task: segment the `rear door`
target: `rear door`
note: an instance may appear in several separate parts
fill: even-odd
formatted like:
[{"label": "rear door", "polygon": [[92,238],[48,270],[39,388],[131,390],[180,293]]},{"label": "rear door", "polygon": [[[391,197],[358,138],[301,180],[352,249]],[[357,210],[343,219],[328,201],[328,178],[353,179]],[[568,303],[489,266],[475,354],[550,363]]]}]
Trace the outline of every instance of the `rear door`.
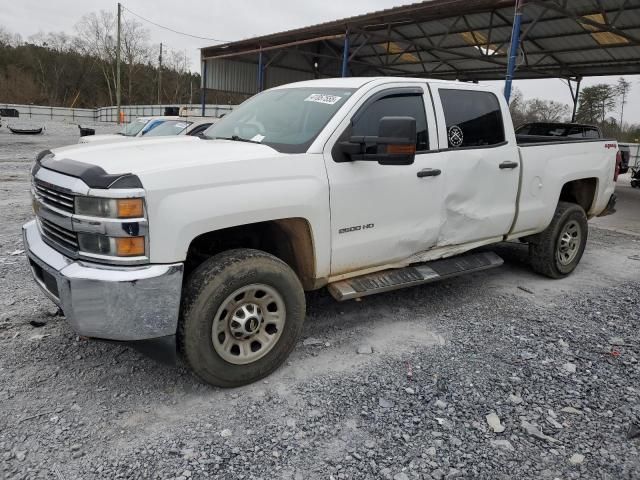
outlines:
[{"label": "rear door", "polygon": [[443,162],[443,221],[437,246],[447,246],[499,238],[509,232],[515,216],[519,182],[520,158],[510,117],[503,118],[502,112],[508,108],[504,100],[491,91],[472,86],[436,83],[432,87],[439,128],[440,145],[446,147],[442,150]]},{"label": "rear door", "polygon": [[[354,107],[326,144],[324,154],[330,188],[331,228],[332,250],[331,273],[334,276],[403,260],[436,244],[441,222],[441,207],[442,184],[440,155],[436,154],[438,147],[435,118],[426,83],[382,85],[373,89]],[[379,119],[386,116],[410,116],[416,118],[417,129],[415,162],[410,165],[382,165],[374,161],[338,162],[334,145],[350,136],[377,136]]]}]

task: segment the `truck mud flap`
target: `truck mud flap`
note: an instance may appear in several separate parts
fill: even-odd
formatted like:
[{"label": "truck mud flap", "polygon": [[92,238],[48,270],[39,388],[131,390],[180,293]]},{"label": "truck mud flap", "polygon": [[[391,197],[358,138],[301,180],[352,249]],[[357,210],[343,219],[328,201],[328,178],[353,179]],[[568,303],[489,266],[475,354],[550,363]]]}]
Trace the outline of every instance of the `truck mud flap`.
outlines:
[{"label": "truck mud flap", "polygon": [[598,215],[598,217],[602,217],[614,214],[616,212],[616,208],[615,208],[617,200],[617,196],[614,194],[612,194],[605,209]]},{"label": "truck mud flap", "polygon": [[177,365],[178,359],[176,340],[175,335],[149,339],[124,341],[94,338],[91,339],[107,343],[123,345],[132,348],[146,356],[162,364],[173,366]]},{"label": "truck mud flap", "polygon": [[503,259],[493,252],[479,252],[410,266],[403,268],[373,273],[333,283],[328,286],[329,291],[336,300],[341,301],[381,293],[398,289],[437,281],[461,275],[465,273],[470,273],[500,266],[504,263]]}]

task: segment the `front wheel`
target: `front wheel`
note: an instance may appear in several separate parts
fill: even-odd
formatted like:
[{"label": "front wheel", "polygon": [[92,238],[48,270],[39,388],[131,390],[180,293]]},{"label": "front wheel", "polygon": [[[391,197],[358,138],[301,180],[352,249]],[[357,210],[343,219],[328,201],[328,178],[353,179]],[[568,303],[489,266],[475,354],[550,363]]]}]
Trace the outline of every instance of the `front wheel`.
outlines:
[{"label": "front wheel", "polygon": [[303,289],[295,273],[286,263],[271,255],[257,250],[238,249],[222,253],[207,260],[196,269],[187,282],[179,331],[179,346],[187,362],[196,375],[209,384],[224,387],[236,387],[256,381],[270,374],[284,362],[294,347],[301,332],[305,314],[305,299]]},{"label": "front wheel", "polygon": [[573,271],[581,260],[587,242],[588,230],[587,218],[583,208],[576,204],[567,202],[559,202],[551,224],[540,234],[529,242],[529,252],[530,260],[533,270],[548,277],[556,279],[565,277]]}]

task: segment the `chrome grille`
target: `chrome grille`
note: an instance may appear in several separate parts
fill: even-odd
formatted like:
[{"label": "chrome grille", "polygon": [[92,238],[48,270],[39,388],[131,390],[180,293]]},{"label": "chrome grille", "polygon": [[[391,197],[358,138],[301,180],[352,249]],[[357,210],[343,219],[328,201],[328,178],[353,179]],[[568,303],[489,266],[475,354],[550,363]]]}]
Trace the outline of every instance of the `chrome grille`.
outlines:
[{"label": "chrome grille", "polygon": [[35,192],[42,202],[50,206],[70,213],[74,213],[74,195],[61,191],[50,185],[37,180],[35,182]]},{"label": "chrome grille", "polygon": [[64,248],[73,252],[77,252],[78,250],[77,234],[43,218],[39,217],[39,220],[44,238]]}]

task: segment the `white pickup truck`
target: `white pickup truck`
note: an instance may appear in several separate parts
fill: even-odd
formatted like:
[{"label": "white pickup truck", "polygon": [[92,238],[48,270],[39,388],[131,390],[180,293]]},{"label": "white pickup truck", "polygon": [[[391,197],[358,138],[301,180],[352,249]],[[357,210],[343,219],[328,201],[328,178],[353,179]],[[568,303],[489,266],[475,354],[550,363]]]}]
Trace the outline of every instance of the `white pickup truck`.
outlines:
[{"label": "white pickup truck", "polygon": [[40,153],[32,171],[34,219],[23,227],[24,241],[35,280],[64,313],[69,323],[82,336],[130,343],[157,356],[172,360],[177,348],[200,379],[219,386],[236,386],[261,379],[282,364],[299,339],[305,315],[305,291],[326,287],[339,301],[498,266],[503,260],[482,246],[513,239],[528,242],[533,270],[555,279],[570,274],[581,259],[587,239],[587,219],[613,210],[617,143],[611,140],[591,139],[552,141],[535,137],[517,140],[503,95],[482,85],[431,80],[394,78],[350,78],[309,81],[271,89],[253,97],[206,131],[207,140],[171,137],[117,144],[77,146]]}]

